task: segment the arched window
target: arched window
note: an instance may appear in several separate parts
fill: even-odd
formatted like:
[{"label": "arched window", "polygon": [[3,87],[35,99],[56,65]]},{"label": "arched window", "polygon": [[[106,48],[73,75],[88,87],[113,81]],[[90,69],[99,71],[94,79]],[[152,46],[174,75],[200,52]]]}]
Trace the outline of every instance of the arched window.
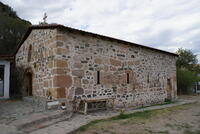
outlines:
[{"label": "arched window", "polygon": [[29,46],[28,55],[28,62],[32,61],[31,60],[32,50],[32,45]]}]

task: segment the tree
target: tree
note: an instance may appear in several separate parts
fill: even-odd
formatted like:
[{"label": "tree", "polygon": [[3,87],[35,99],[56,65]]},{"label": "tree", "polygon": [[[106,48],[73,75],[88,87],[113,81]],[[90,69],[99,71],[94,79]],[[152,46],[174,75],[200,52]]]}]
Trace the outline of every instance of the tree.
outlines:
[{"label": "tree", "polygon": [[198,64],[197,66],[198,61],[197,59],[197,55],[195,55],[189,50],[180,48],[177,52],[176,52],[179,56],[176,63],[177,67],[177,84],[178,92],[181,93],[187,93],[185,94],[192,92],[192,90],[191,90],[195,83],[196,82],[200,80],[197,74],[200,73],[200,68]]},{"label": "tree", "polygon": [[186,68],[190,70],[192,70],[192,68],[196,65],[198,61],[197,59],[197,55],[194,55],[191,50],[190,50],[179,48],[176,53],[180,56],[178,58],[176,64],[178,68]]},{"label": "tree", "polygon": [[200,80],[196,73],[188,70],[189,69],[180,68],[182,69],[178,68],[177,71],[177,83],[178,91],[181,95],[181,93],[187,94],[192,92],[192,90],[191,90],[194,85],[194,83]]},{"label": "tree", "polygon": [[17,48],[18,44],[26,32],[28,28],[31,24],[31,23],[18,17],[15,11],[13,11],[13,9],[7,5],[6,5],[1,2],[0,3],[0,55],[13,55],[15,52]]}]

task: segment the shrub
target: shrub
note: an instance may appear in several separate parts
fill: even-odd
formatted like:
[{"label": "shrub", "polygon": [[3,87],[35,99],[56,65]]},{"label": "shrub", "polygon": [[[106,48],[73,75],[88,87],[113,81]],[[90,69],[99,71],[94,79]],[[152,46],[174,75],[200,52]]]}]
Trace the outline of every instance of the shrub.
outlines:
[{"label": "shrub", "polygon": [[194,85],[194,83],[200,80],[196,73],[188,70],[186,69],[180,68],[182,69],[177,69],[177,83],[178,93],[180,93],[187,94],[192,92],[192,88]]}]

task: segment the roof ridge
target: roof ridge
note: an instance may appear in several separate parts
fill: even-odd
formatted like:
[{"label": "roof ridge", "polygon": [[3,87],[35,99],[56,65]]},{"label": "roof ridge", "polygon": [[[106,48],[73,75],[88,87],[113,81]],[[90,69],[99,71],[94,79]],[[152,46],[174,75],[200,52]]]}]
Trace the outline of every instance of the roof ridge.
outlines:
[{"label": "roof ridge", "polygon": [[163,50],[151,47],[139,44],[128,41],[123,40],[112,37],[107,36],[95,33],[94,33],[87,31],[82,30],[73,28],[71,27],[65,26],[61,24],[58,24],[55,23],[51,24],[45,24],[37,25],[33,25],[29,27],[26,33],[20,42],[14,55],[16,55],[16,54],[21,46],[28,37],[32,30],[35,29],[42,29],[57,28],[61,28],[74,31],[83,33],[90,34],[95,36],[104,38],[120,42],[121,43],[129,44],[134,45],[145,48],[153,50],[158,51],[172,55],[177,56],[179,56],[175,53],[174,53]]}]

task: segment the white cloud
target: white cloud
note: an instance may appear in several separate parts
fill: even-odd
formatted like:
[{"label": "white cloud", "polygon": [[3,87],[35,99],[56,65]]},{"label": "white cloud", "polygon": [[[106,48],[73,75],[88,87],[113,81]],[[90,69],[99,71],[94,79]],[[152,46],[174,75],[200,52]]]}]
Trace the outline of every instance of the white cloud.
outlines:
[{"label": "white cloud", "polygon": [[160,0],[100,0],[102,1],[96,0],[49,0],[2,0],[2,2],[8,4],[16,10],[19,16],[30,21],[34,24],[38,24],[42,19],[44,12],[47,12],[48,17],[47,20],[50,23],[59,23],[68,26],[89,31],[122,39],[137,43],[162,49],[174,52],[180,47],[190,49],[196,54],[200,53],[199,45],[200,43],[199,35],[200,33],[200,0],[168,0],[166,1]]}]

